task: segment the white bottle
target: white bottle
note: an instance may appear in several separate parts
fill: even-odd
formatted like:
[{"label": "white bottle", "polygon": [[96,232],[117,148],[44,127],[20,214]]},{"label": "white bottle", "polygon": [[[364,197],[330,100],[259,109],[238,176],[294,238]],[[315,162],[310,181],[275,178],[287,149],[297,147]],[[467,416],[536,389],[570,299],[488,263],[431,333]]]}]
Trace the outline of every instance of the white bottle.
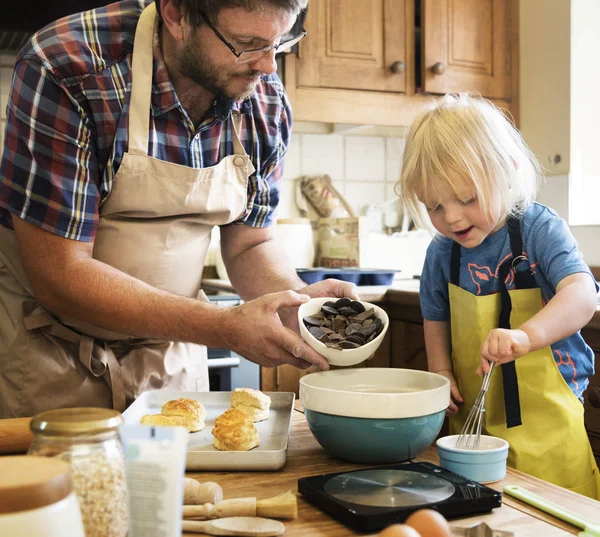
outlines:
[{"label": "white bottle", "polygon": [[68,463],[54,458],[31,456],[0,456],[0,536],[36,537],[85,537],[79,505],[73,489],[70,467]]}]

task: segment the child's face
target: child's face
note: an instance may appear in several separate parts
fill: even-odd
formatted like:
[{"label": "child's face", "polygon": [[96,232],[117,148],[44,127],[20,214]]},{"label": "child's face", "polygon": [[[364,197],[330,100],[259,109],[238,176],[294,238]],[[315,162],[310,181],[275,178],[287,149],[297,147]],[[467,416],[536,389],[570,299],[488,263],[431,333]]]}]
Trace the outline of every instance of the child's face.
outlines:
[{"label": "child's face", "polygon": [[492,193],[490,201],[492,213],[488,216],[480,203],[476,193],[471,184],[464,180],[456,180],[456,191],[445,181],[438,187],[436,192],[426,193],[421,201],[425,204],[434,227],[443,235],[457,242],[465,248],[473,248],[480,245],[488,236],[494,233],[504,225],[505,219],[501,217],[501,201],[499,195]]}]

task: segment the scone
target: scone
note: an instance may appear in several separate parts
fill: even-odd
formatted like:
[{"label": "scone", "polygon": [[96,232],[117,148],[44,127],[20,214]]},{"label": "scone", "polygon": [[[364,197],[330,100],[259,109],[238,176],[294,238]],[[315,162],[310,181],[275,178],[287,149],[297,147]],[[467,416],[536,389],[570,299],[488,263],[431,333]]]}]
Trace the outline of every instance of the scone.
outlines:
[{"label": "scone", "polygon": [[232,392],[230,406],[247,414],[255,422],[268,419],[270,406],[271,402],[271,398],[259,390],[248,388],[237,388]]},{"label": "scone", "polygon": [[214,447],[222,451],[247,451],[258,446],[260,442],[257,429],[253,422],[248,415],[243,412],[232,408],[230,408],[216,418],[212,433],[214,440]]},{"label": "scone", "polygon": [[140,424],[152,425],[157,426],[176,426],[187,427],[187,421],[185,417],[181,416],[166,416],[162,414],[154,414],[152,415],[143,415],[140,420]]},{"label": "scone", "polygon": [[167,401],[161,408],[161,414],[170,417],[181,417],[185,418],[187,427],[190,432],[197,432],[205,427],[206,410],[202,404],[195,400],[187,398],[179,398],[181,399]]}]

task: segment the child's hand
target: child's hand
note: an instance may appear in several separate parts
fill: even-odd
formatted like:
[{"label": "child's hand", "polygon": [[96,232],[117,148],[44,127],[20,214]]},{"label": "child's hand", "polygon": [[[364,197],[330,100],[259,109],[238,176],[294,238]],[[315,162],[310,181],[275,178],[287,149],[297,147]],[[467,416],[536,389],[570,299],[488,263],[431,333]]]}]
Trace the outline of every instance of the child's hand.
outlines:
[{"label": "child's hand", "polygon": [[479,375],[487,372],[491,362],[495,362],[499,364],[507,363],[530,352],[531,344],[529,337],[525,331],[521,330],[499,329],[493,329],[488,334],[481,347],[481,356],[480,360],[481,364],[477,371]]},{"label": "child's hand", "polygon": [[452,416],[458,413],[458,405],[463,404],[463,399],[459,391],[455,378],[454,378],[452,370],[448,369],[439,370],[434,372],[441,375],[449,379],[451,388],[451,398],[450,403],[446,411],[446,416]]}]

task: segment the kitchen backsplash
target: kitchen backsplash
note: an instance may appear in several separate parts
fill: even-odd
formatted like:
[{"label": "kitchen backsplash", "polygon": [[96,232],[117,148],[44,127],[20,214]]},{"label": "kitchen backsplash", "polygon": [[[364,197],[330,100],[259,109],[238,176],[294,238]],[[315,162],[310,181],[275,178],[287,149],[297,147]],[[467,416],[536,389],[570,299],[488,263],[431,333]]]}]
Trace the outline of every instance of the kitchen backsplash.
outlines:
[{"label": "kitchen backsplash", "polygon": [[386,201],[398,199],[394,192],[394,186],[399,177],[404,142],[402,138],[330,134],[292,134],[292,140],[287,155],[282,188],[282,196],[279,214],[279,218],[288,218],[300,215],[295,203],[295,181],[299,176],[326,174],[331,177],[334,187],[339,191],[358,214],[368,205],[377,205]]},{"label": "kitchen backsplash", "polygon": [[[393,187],[399,176],[404,142],[402,138],[382,136],[364,136],[337,134],[292,134],[292,140],[288,153],[283,182],[279,218],[298,216],[294,193],[294,180],[303,175],[329,174],[334,184],[358,213],[366,205],[377,204],[396,199]],[[568,178],[564,176],[548,177],[541,187],[538,200],[554,208],[564,219],[568,214]],[[597,238],[600,230],[597,226],[577,226],[571,228],[589,265],[600,266],[600,242]],[[14,55],[0,54],[0,147],[3,147],[6,118],[6,108],[14,62]]]}]

